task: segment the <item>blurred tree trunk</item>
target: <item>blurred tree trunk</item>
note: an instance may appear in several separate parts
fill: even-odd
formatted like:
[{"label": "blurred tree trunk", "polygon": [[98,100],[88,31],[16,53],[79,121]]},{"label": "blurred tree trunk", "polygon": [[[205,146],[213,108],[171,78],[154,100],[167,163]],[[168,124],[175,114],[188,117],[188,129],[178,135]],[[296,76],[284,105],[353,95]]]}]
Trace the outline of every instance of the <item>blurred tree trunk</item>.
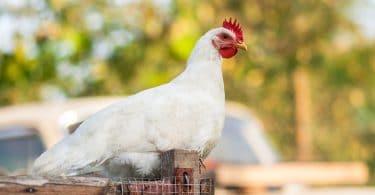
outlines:
[{"label": "blurred tree trunk", "polygon": [[309,79],[307,70],[303,68],[297,68],[293,74],[293,80],[295,100],[295,120],[297,152],[297,159],[302,161],[311,160],[311,107]]}]

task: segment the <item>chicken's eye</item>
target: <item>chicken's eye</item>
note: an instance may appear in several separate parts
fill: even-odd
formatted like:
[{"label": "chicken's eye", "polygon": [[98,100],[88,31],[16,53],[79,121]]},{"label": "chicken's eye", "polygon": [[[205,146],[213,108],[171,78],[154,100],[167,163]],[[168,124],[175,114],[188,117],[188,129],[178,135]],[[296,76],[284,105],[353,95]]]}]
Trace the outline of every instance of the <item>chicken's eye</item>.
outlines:
[{"label": "chicken's eye", "polygon": [[228,35],[227,34],[223,34],[223,39],[227,39],[228,37]]}]

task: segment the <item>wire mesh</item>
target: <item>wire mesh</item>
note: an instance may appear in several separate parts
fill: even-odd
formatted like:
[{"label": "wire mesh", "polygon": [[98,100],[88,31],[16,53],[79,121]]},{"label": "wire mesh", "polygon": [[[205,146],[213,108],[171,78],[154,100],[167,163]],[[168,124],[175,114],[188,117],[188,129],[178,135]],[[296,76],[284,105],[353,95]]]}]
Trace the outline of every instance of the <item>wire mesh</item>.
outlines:
[{"label": "wire mesh", "polygon": [[174,177],[154,178],[120,178],[115,180],[114,182],[116,185],[116,194],[132,195],[145,194],[159,194],[163,195],[172,194],[178,194],[191,195],[195,194],[204,195],[209,195],[214,194],[214,178],[195,178],[188,176],[172,176]]}]

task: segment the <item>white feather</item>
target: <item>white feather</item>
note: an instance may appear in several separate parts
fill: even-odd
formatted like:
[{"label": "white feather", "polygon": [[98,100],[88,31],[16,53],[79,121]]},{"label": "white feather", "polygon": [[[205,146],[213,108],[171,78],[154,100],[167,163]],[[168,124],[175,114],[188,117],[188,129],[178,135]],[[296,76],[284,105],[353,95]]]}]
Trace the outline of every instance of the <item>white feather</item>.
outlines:
[{"label": "white feather", "polygon": [[197,43],[188,61],[186,70],[169,83],[140,92],[108,107],[93,115],[81,124],[75,133],[67,137],[39,157],[34,163],[33,174],[40,175],[51,175],[66,176],[77,175],[101,171],[105,175],[113,177],[142,176],[152,175],[160,166],[159,152],[174,149],[183,149],[199,151],[201,157],[205,158],[214,146],[221,134],[224,118],[224,87],[221,69],[221,63],[222,59],[218,52],[211,43],[212,39],[221,32],[233,33],[223,28],[217,28],[206,33]]}]

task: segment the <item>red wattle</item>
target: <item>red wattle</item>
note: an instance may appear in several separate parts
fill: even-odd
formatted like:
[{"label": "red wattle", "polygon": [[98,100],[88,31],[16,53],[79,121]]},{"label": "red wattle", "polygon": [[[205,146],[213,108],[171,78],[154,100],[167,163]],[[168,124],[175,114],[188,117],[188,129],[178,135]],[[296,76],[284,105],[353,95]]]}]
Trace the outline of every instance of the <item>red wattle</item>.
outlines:
[{"label": "red wattle", "polygon": [[230,58],[234,56],[237,52],[237,48],[231,47],[226,47],[228,48],[223,48],[219,49],[219,51],[220,55],[224,58]]}]

